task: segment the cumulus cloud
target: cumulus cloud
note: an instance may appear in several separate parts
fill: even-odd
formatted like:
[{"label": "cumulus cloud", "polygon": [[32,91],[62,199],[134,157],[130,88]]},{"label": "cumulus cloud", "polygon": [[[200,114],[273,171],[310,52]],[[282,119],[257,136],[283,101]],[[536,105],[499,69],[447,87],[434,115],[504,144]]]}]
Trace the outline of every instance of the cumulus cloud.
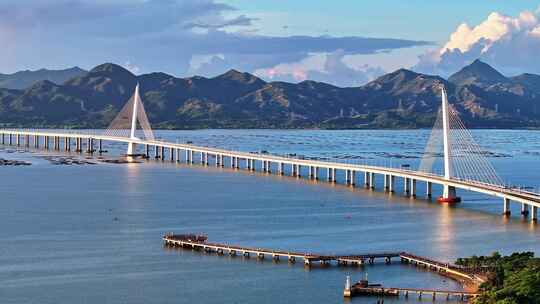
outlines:
[{"label": "cumulus cloud", "polygon": [[[28,68],[35,69],[43,67],[56,68],[76,65],[90,68],[104,62],[136,62],[140,73],[161,71],[184,77],[189,73],[197,73],[210,76],[231,68],[252,72],[256,70],[278,66],[282,63],[298,62],[314,54],[330,54],[339,49],[348,54],[368,54],[428,44],[427,42],[398,39],[370,38],[361,37],[301,36],[275,37],[257,34],[253,18],[245,14],[236,14],[237,9],[231,5],[219,3],[214,0],[4,0],[0,2],[0,38],[4,46],[0,51],[0,65],[5,73]],[[308,77],[317,76],[316,71],[322,72],[321,78],[332,69],[351,73],[356,69],[348,70],[340,65],[342,60],[328,59],[327,67],[310,71]],[[17,61],[5,55],[8,49],[17,56]],[[197,58],[207,58],[197,64]]]},{"label": "cumulus cloud", "polygon": [[420,60],[415,69],[422,72],[435,73],[445,75],[449,75],[475,59],[480,58],[504,72],[510,74],[525,72],[540,72],[540,61],[538,61],[538,52],[540,48],[540,11],[533,12],[525,11],[516,17],[506,16],[496,12],[491,13],[482,23],[472,27],[465,23],[459,25],[442,48],[430,51],[420,56]]},{"label": "cumulus cloud", "polygon": [[340,86],[357,86],[365,83],[385,73],[380,67],[372,67],[366,64],[360,65],[353,68],[344,62],[347,53],[340,49],[334,52],[326,53],[312,54],[299,62],[289,63],[283,63],[270,68],[265,68],[254,71],[256,75],[269,80],[277,80],[293,82],[298,82],[306,80],[312,80],[324,82]]}]

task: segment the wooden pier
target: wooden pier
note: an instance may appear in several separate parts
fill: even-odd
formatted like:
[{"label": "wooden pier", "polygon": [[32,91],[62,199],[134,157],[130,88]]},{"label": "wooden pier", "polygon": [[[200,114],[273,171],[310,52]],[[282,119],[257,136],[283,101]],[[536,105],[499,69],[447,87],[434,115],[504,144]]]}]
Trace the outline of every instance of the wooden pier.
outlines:
[{"label": "wooden pier", "polygon": [[344,294],[345,297],[351,297],[360,295],[371,296],[386,296],[397,297],[402,296],[406,298],[410,296],[415,295],[418,299],[422,299],[424,297],[431,297],[431,299],[435,301],[437,297],[449,300],[452,298],[464,301],[478,296],[481,294],[476,292],[430,289],[414,288],[406,288],[384,287],[380,285],[367,285],[362,281],[353,285],[349,288],[345,287]]},{"label": "wooden pier", "polygon": [[323,265],[328,265],[332,264],[357,266],[366,264],[367,263],[372,264],[377,260],[382,260],[387,264],[391,263],[392,258],[397,258],[401,256],[402,252],[392,252],[372,253],[353,255],[329,255],[301,252],[277,250],[239,246],[208,242],[206,236],[191,234],[168,234],[163,237],[165,245],[183,248],[189,248],[206,252],[214,252],[220,255],[240,255],[246,257],[254,256],[260,259],[270,258],[276,261],[281,259],[285,259],[292,263],[296,262],[296,260],[302,260],[306,266],[310,266],[316,263]]},{"label": "wooden pier", "polygon": [[[205,235],[189,234],[171,234],[162,236],[166,246],[195,250],[222,255],[229,255],[233,256],[240,255],[247,258],[253,256],[259,259],[271,258],[274,262],[284,258],[291,263],[295,263],[297,259],[303,260],[304,264],[309,267],[316,263],[320,265],[361,266],[367,263],[374,264],[376,260],[383,260],[386,264],[390,264],[393,258],[400,258],[401,263],[406,263],[420,267],[424,267],[428,270],[477,286],[484,282],[483,278],[476,275],[466,268],[446,263],[404,252],[384,252],[349,255],[330,255],[249,247],[209,242]],[[387,288],[377,284],[369,285],[366,280],[351,285],[350,277],[347,277],[344,292],[344,297],[351,297],[359,295],[390,296],[403,296],[407,298],[414,293],[420,300],[423,296],[431,296],[434,301],[438,297],[449,299],[452,297],[464,300],[478,296],[478,292],[411,288]]]},{"label": "wooden pier", "polygon": [[485,281],[485,278],[474,273],[470,269],[401,251],[402,252],[383,252],[348,255],[330,255],[302,252],[278,250],[240,246],[218,243],[208,242],[206,235],[186,234],[166,234],[163,238],[165,245],[182,248],[188,248],[196,250],[201,250],[205,252],[214,252],[220,255],[241,255],[245,257],[255,256],[260,259],[270,258],[276,261],[281,259],[285,259],[293,263],[298,259],[303,260],[305,265],[310,266],[315,263],[323,265],[328,265],[333,264],[341,266],[361,266],[367,264],[374,264],[377,260],[381,260],[387,264],[391,264],[393,258],[400,258],[401,263],[406,263],[419,267],[423,267],[427,270],[436,272],[439,274],[459,280],[470,285],[478,286]]}]

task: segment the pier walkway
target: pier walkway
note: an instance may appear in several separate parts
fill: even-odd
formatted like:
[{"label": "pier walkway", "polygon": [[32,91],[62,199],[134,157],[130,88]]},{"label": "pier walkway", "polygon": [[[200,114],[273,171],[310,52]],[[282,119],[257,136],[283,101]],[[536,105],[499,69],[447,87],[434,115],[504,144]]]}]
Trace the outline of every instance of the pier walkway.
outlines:
[{"label": "pier walkway", "polygon": [[430,296],[434,302],[438,297],[442,297],[449,301],[451,297],[457,298],[462,301],[467,299],[476,297],[481,294],[477,292],[432,289],[414,288],[400,288],[376,286],[363,286],[360,282],[351,286],[350,289],[345,288],[344,295],[346,297],[353,297],[359,295],[386,296],[397,296],[395,297],[403,296],[408,299],[411,294],[416,295],[419,300],[426,296]]},{"label": "pier walkway", "polygon": [[407,263],[419,267],[425,267],[427,270],[436,272],[442,275],[454,277],[473,284],[478,285],[484,282],[482,278],[471,272],[466,268],[451,264],[442,262],[401,251],[391,252],[381,252],[347,255],[329,255],[305,252],[278,250],[240,246],[220,243],[208,242],[206,236],[193,234],[171,234],[163,235],[163,240],[167,246],[186,248],[208,252],[214,252],[220,255],[240,255],[246,257],[254,256],[260,259],[270,258],[276,261],[284,258],[293,264],[297,259],[303,260],[306,266],[310,266],[316,263],[323,265],[330,265],[332,262],[337,265],[344,266],[361,266],[367,264],[373,264],[378,260],[382,260],[387,264],[391,264],[393,258],[399,258],[402,263]]},{"label": "pier walkway", "polygon": [[281,259],[285,259],[292,263],[299,259],[303,260],[305,265],[309,266],[315,263],[319,263],[323,265],[327,265],[333,262],[339,265],[362,265],[366,263],[373,264],[376,259],[382,259],[389,264],[392,258],[400,257],[401,253],[397,252],[369,253],[365,254],[341,256],[342,255],[326,255],[313,253],[277,250],[261,248],[247,247],[208,242],[205,236],[190,234],[166,234],[163,238],[166,245],[205,251],[206,252],[214,252],[218,254],[239,255],[246,257],[254,256],[260,259],[268,257],[277,261]]},{"label": "pier walkway", "polygon": [[[253,256],[259,259],[271,258],[274,262],[284,258],[292,264],[299,260],[303,260],[305,265],[309,267],[316,263],[320,265],[361,266],[367,263],[372,264],[378,259],[382,259],[387,264],[391,264],[392,258],[400,258],[401,263],[407,263],[433,271],[445,276],[456,278],[476,286],[480,285],[484,280],[470,272],[466,268],[403,252],[384,252],[347,255],[327,255],[305,252],[277,250],[263,248],[247,247],[221,243],[208,242],[206,235],[188,234],[174,234],[170,233],[163,236],[163,240],[167,246],[196,250],[221,255],[228,255],[233,256],[240,255],[247,258]],[[438,295],[448,298],[456,297],[462,300],[478,296],[477,292],[440,290],[415,288],[386,288],[380,285],[368,285],[365,280],[352,285],[348,276],[344,291],[344,297],[350,297],[358,295],[398,296],[402,295],[407,298],[411,294],[415,294],[420,299],[425,295],[431,295],[434,301]]]}]

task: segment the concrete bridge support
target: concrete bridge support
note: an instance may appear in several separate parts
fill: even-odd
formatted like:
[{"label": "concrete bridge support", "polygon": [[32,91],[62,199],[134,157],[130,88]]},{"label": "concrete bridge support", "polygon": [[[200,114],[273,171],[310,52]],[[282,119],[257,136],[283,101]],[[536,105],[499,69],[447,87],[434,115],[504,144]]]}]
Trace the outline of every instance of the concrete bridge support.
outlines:
[{"label": "concrete bridge support", "polygon": [[525,217],[529,215],[529,205],[525,203],[522,203],[521,208],[521,215]]},{"label": "concrete bridge support", "polygon": [[313,178],[314,180],[318,180],[319,178],[319,167],[314,167],[313,170]]},{"label": "concrete bridge support", "polygon": [[175,150],[171,147],[169,148],[170,160],[171,162],[175,161]]},{"label": "concrete bridge support", "polygon": [[414,179],[410,179],[411,184],[410,187],[410,194],[412,198],[416,197],[417,181]]},{"label": "concrete bridge support", "polygon": [[370,180],[371,175],[370,172],[366,171],[364,173],[364,184],[366,188],[370,188],[371,181]]},{"label": "concrete bridge support", "polygon": [[329,182],[331,182],[331,168],[327,168],[326,171],[326,175],[328,183]]},{"label": "concrete bridge support", "polygon": [[376,174],[374,172],[370,172],[370,179],[369,177],[370,183],[370,187],[371,189],[375,189],[376,185],[376,178],[375,180]]},{"label": "concrete bridge support", "polygon": [[444,185],[443,186],[443,197],[446,198],[453,198],[457,197],[456,194],[456,188],[452,186],[446,184]]},{"label": "concrete bridge support", "polygon": [[530,217],[532,222],[537,222],[538,216],[538,207],[536,206],[531,206],[531,210]]},{"label": "concrete bridge support", "polygon": [[155,159],[159,159],[160,158],[159,153],[159,148],[156,144],[154,147],[154,157]]},{"label": "concrete bridge support", "polygon": [[404,187],[404,191],[405,195],[410,195],[411,189],[410,190],[411,183],[411,179],[409,178],[404,178],[403,183]]},{"label": "concrete bridge support", "polygon": [[503,203],[503,215],[508,216],[511,214],[510,207],[510,199],[508,198],[504,198]]},{"label": "concrete bridge support", "polygon": [[284,175],[284,164],[281,162],[279,162],[278,165],[278,174],[280,175]]},{"label": "concrete bridge support", "polygon": [[426,196],[429,198],[433,197],[432,196],[432,182],[426,182]]}]

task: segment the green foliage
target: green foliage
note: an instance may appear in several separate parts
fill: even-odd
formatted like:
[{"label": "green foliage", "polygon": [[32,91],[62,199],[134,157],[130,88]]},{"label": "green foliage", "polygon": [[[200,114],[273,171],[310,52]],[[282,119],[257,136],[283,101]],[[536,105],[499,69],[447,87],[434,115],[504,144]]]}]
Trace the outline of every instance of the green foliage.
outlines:
[{"label": "green foliage", "polygon": [[534,258],[534,253],[530,252],[517,253],[507,256],[502,256],[496,252],[489,256],[474,256],[467,258],[461,258],[456,261],[458,265],[480,269],[489,269],[488,274],[488,281],[481,286],[483,293],[474,303],[479,304],[540,304],[540,258]]}]

